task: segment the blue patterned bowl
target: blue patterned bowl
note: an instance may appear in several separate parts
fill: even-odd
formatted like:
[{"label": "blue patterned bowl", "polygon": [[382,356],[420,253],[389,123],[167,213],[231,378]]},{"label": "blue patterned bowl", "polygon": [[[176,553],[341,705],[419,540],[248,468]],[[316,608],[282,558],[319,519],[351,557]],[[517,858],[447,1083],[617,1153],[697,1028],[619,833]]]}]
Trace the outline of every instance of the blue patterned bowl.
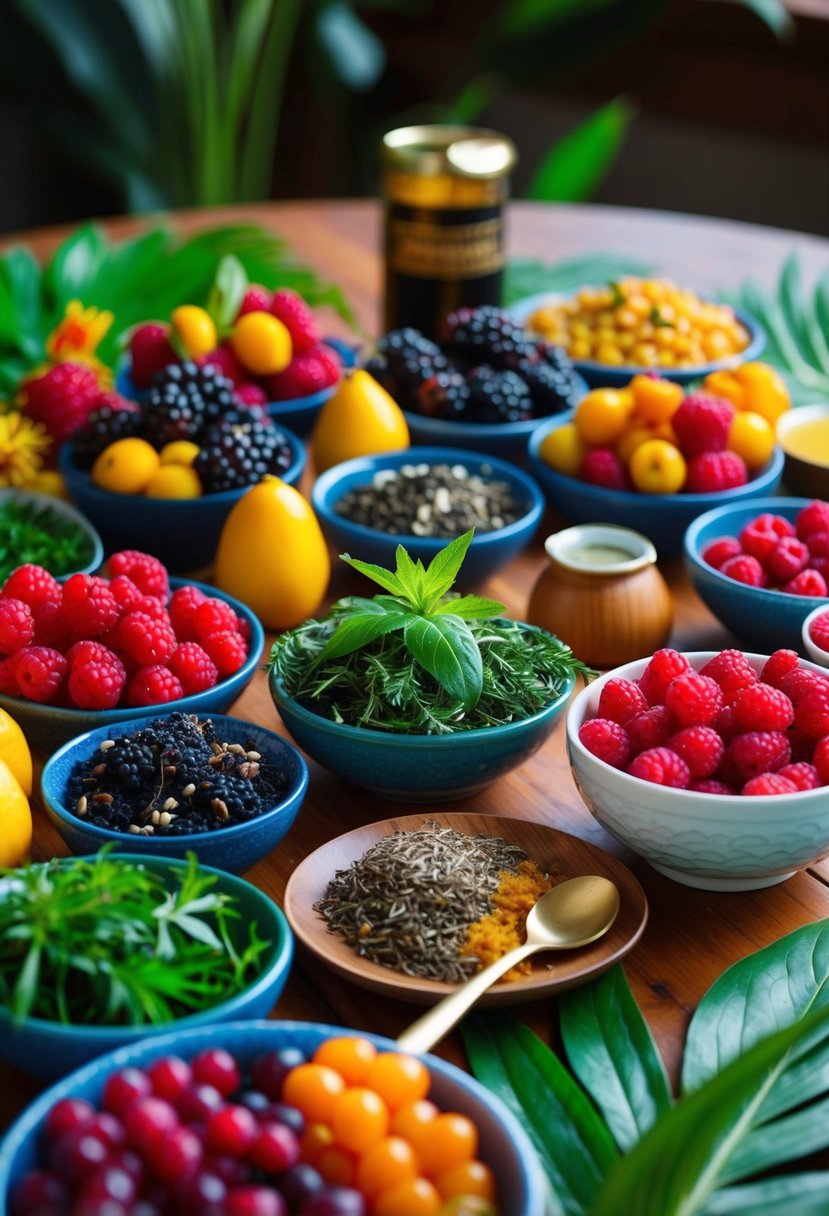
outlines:
[{"label": "blue patterned bowl", "polygon": [[[245,1018],[266,1018],[278,999],[289,974],[294,948],[293,936],[282,912],[270,898],[247,881],[211,867],[199,866],[202,872],[214,875],[218,881],[214,890],[233,898],[242,918],[241,924],[256,924],[259,937],[269,944],[261,959],[259,974],[239,993],[209,1010],[177,1019],[174,1024],[177,1031]],[[172,1024],[113,1027],[62,1024],[30,1017],[17,1026],[4,1009],[0,1011],[0,1057],[27,1073],[45,1080],[55,1080],[102,1054],[168,1033]],[[163,876],[170,890],[188,863],[180,859],[155,857],[143,852],[125,858]],[[62,867],[73,865],[73,860],[62,859]],[[121,855],[117,852],[110,855],[113,860]]]},{"label": "blue patterned bowl", "polygon": [[209,714],[222,741],[244,744],[251,739],[257,751],[284,773],[287,784],[285,795],[275,806],[247,822],[216,830],[179,836],[147,836],[127,834],[96,826],[79,817],[69,808],[66,790],[73,769],[78,761],[91,758],[104,740],[131,734],[166,715],[156,713],[137,716],[90,731],[66,744],[51,757],[44,768],[41,780],[42,801],[50,819],[73,854],[93,852],[106,844],[115,845],[120,852],[182,858],[190,851],[195,852],[202,863],[232,872],[242,872],[270,853],[292,826],[307,791],[308,769],[303,758],[293,746],[276,733],[241,719],[217,714]]},{"label": "blue patterned bowl", "polygon": [[[175,1054],[187,1059],[208,1048],[223,1047],[238,1057],[243,1065],[250,1065],[258,1055],[292,1045],[310,1056],[325,1039],[355,1032],[339,1027],[302,1022],[240,1021],[209,1027],[171,1032],[109,1054],[85,1066],[39,1096],[16,1121],[0,1146],[0,1216],[9,1216],[9,1197],[15,1185],[41,1158],[46,1114],[57,1101],[69,1095],[99,1104],[106,1079],[112,1071],[126,1067],[145,1067],[163,1055]],[[545,1216],[548,1184],[533,1146],[521,1124],[497,1097],[461,1070],[432,1055],[426,1056],[432,1083],[429,1096],[443,1109],[463,1113],[476,1123],[480,1140],[479,1155],[491,1168],[497,1181],[499,1206],[505,1216]],[[396,1050],[395,1043],[385,1037],[365,1034],[380,1050]]]}]

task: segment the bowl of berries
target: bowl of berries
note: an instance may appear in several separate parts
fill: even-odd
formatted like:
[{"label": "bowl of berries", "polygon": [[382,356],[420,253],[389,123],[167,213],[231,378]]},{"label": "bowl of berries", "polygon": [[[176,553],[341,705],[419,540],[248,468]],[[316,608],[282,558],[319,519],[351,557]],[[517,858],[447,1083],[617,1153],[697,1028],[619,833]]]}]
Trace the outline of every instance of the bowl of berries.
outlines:
[{"label": "bowl of berries", "polygon": [[802,630],[802,645],[811,660],[823,667],[829,667],[829,608],[824,604],[820,604],[809,613],[803,621]]},{"label": "bowl of berries", "polygon": [[275,474],[291,484],[297,483],[305,464],[304,446],[294,434],[269,418],[260,407],[239,406],[231,382],[212,367],[189,362],[168,366],[158,373],[156,383],[140,404],[120,408],[106,405],[92,412],[85,423],[60,450],[59,465],[70,494],[81,511],[95,524],[108,551],[131,546],[155,555],[174,571],[196,570],[212,562],[226,516],[245,491],[265,474]]},{"label": "bowl of berries", "polygon": [[665,875],[689,886],[720,891],[757,890],[780,882],[829,853],[829,682],[823,669],[784,649],[769,656],[735,650],[682,653],[666,649],[608,672],[578,695],[567,716],[567,749],[574,778],[582,798],[603,827]]},{"label": "bowl of berries", "polygon": [[538,426],[529,440],[530,465],[551,503],[567,521],[575,523],[606,522],[629,527],[649,537],[663,557],[681,552],[684,530],[698,515],[722,503],[723,498],[742,500],[773,493],[781,480],[784,461],[772,424],[753,412],[738,410],[731,402],[707,392],[685,393],[681,385],[653,375],[636,375],[625,388],[592,389],[573,412]]},{"label": "bowl of berries", "polygon": [[[455,1066],[431,1055],[422,1060],[401,1054],[391,1040],[338,1027],[299,1022],[241,1021],[161,1035],[95,1060],[42,1093],[9,1130],[0,1150],[0,1211],[16,1216],[43,1211],[78,1211],[95,1197],[135,1213],[220,1211],[229,1216],[401,1216],[405,1212],[452,1216],[466,1211],[488,1216],[543,1216],[548,1188],[537,1154],[520,1122],[491,1092]],[[99,1180],[114,1175],[115,1198]]]},{"label": "bowl of berries", "polygon": [[437,343],[410,327],[391,331],[378,341],[377,353],[365,366],[403,408],[413,443],[472,449],[524,462],[527,441],[541,420],[571,409],[587,389],[584,380],[574,372],[567,356],[557,347],[527,337],[522,328],[503,311],[493,307],[462,309],[447,316]]},{"label": "bowl of berries", "polygon": [[684,542],[686,567],[696,591],[714,615],[746,645],[762,647],[781,646],[800,649],[802,625],[818,599],[823,604],[829,596],[829,503],[819,500],[775,497],[719,507],[703,514],[689,526]]},{"label": "bowl of berries", "polygon": [[75,574],[59,584],[42,566],[24,565],[11,574],[0,591],[0,705],[20,723],[30,743],[48,752],[85,731],[131,718],[147,710],[201,714],[226,711],[254,676],[265,638],[259,619],[239,601],[211,587],[169,578],[166,569],[155,557],[128,549],[111,556],[104,575]]}]

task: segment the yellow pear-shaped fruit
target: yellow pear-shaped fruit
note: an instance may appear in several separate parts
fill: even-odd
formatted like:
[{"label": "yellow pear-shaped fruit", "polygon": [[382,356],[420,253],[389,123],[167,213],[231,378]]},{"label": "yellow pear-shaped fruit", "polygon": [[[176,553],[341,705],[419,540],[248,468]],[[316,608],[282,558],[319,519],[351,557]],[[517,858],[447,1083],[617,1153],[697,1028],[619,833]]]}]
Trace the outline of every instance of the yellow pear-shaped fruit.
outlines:
[{"label": "yellow pear-shaped fruit", "polygon": [[323,405],[313,432],[311,443],[315,467],[319,474],[337,463],[356,457],[406,449],[410,444],[409,431],[403,412],[386,390],[364,369],[345,372],[336,393]]},{"label": "yellow pear-shaped fruit", "polygon": [[317,610],[326,592],[330,576],[329,554],[318,520],[307,500],[294,488],[276,477],[267,476],[242,496],[230,513],[222,530],[216,559],[215,580],[217,587],[247,604],[268,628],[279,631],[299,625]]}]

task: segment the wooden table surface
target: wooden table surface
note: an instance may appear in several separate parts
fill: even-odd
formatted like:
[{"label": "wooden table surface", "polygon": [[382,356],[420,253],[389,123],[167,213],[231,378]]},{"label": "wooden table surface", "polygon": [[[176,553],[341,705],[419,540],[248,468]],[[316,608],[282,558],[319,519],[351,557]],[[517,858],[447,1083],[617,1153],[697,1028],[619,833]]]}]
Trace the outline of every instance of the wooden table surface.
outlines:
[{"label": "wooden table surface", "polygon": [[[577,834],[624,858],[642,883],[650,904],[650,920],[641,941],[624,965],[671,1075],[676,1080],[687,1021],[703,993],[728,965],[799,926],[829,915],[829,862],[822,863],[771,889],[739,894],[716,894],[681,886],[661,876],[606,835],[583,805],[571,779],[561,723],[544,748],[521,768],[470,800],[435,806],[436,811],[467,810],[534,820]],[[751,277],[771,285],[791,248],[799,248],[809,280],[829,263],[829,244],[812,237],[729,222],[656,212],[586,206],[551,206],[514,203],[509,216],[510,253],[552,261],[590,251],[615,251],[653,260],[661,272],[703,290],[713,290]],[[187,230],[229,219],[247,218],[272,226],[289,240],[297,255],[343,287],[368,334],[377,333],[379,322],[379,210],[374,203],[346,201],[260,205],[176,216],[175,222]],[[337,834],[410,809],[344,785],[312,762],[308,796],[293,828],[281,845],[245,876],[280,903],[289,874],[308,853]],[[378,997],[337,978],[301,952],[274,1016],[327,1022],[396,1036],[417,1014],[416,1007]],[[675,624],[671,642],[679,649],[721,648],[734,642],[691,590],[679,559],[662,565],[675,597]],[[481,590],[507,604],[512,616],[523,617],[530,589],[545,563],[542,539],[559,524],[551,517],[530,548]],[[39,1087],[8,1066],[0,1066],[0,1128],[7,1124]],[[281,728],[261,671],[234,707],[233,713],[275,729]],[[35,800],[35,858],[42,859],[66,851]],[[517,1011],[546,1040],[555,1033],[555,1002],[542,1001]],[[47,256],[67,230],[20,234],[40,256]],[[437,1052],[464,1065],[459,1038],[454,1035]],[[120,219],[107,226],[114,235],[134,231],[142,221]],[[341,594],[346,584],[343,572],[335,571],[330,594]]]}]

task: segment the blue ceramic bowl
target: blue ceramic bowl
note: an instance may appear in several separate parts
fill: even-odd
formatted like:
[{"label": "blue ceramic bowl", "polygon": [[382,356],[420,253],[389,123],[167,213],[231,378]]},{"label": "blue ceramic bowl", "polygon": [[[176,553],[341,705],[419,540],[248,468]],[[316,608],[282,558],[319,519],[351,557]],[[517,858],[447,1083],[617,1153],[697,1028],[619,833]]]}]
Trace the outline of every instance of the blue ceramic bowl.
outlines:
[{"label": "blue ceramic bowl", "polygon": [[62,577],[77,573],[93,573],[103,562],[104,552],[100,536],[88,519],[68,503],[55,497],[17,488],[0,488],[0,506],[11,499],[24,504],[33,504],[36,508],[51,511],[57,516],[77,526],[88,537],[89,547],[89,557],[85,563],[70,571],[60,572]]},{"label": "blue ceramic bowl", "polygon": [[[754,316],[742,310],[734,309],[735,316],[749,333],[749,343],[745,349],[734,355],[686,369],[658,368],[659,376],[681,384],[689,384],[704,377],[713,371],[726,369],[758,358],[766,344],[766,332]],[[590,360],[573,360],[573,366],[591,388],[606,386],[613,387],[625,387],[633,376],[653,370],[647,367],[636,365],[615,366],[600,363]],[[562,295],[548,292],[532,296],[518,302],[507,311],[516,319],[524,324],[542,306],[563,301]]]},{"label": "blue ceramic bowl", "polygon": [[[269,944],[261,959],[259,974],[241,992],[209,1010],[177,1019],[174,1024],[176,1031],[246,1018],[266,1018],[279,998],[289,973],[294,951],[293,937],[284,914],[269,897],[245,880],[208,866],[200,866],[201,871],[217,877],[215,891],[233,898],[241,914],[241,925],[256,924],[259,937]],[[0,1009],[0,1057],[27,1073],[45,1080],[54,1080],[107,1052],[171,1032],[172,1023],[131,1027],[111,1027],[61,1024],[31,1017],[16,1026],[6,1010]],[[146,852],[139,856],[131,854],[128,859],[162,876],[170,890],[186,867],[186,861],[150,856]],[[61,867],[72,866],[73,860],[63,859]]]},{"label": "blue ceramic bowl", "polygon": [[127,834],[92,825],[71,811],[66,790],[73,769],[79,760],[91,759],[103,740],[129,735],[158,719],[161,715],[154,713],[97,728],[64,745],[46,762],[41,779],[41,796],[48,816],[73,854],[92,853],[106,844],[115,845],[120,852],[179,858],[193,850],[203,863],[231,872],[242,872],[270,853],[292,826],[307,790],[308,778],[307,764],[294,747],[276,733],[244,720],[217,714],[209,714],[222,741],[243,744],[252,738],[256,750],[285,774],[287,787],[282,799],[273,807],[247,822],[213,831],[192,833],[184,836],[146,836]]},{"label": "blue ceramic bowl", "polygon": [[370,484],[375,473],[408,465],[446,463],[451,465],[462,464],[472,473],[508,483],[515,500],[521,504],[524,513],[514,523],[494,531],[477,533],[473,538],[462,568],[460,581],[466,584],[481,582],[523,550],[530,541],[543,514],[544,498],[538,486],[525,472],[506,462],[492,457],[471,456],[469,451],[435,447],[414,448],[403,451],[353,459],[334,466],[317,479],[312,492],[312,503],[327,535],[338,550],[367,561],[393,567],[396,547],[402,543],[414,559],[421,559],[426,565],[448,543],[446,539],[418,537],[412,534],[393,534],[354,523],[336,512],[336,504],[349,490]]},{"label": "blue ceramic bowl", "polygon": [[788,648],[802,653],[802,626],[805,619],[819,603],[825,604],[829,601],[748,586],[728,577],[703,561],[702,553],[710,542],[722,536],[737,536],[745,525],[757,515],[767,512],[778,514],[793,522],[799,511],[811,501],[804,498],[758,498],[749,503],[724,506],[707,512],[692,523],[687,531],[684,542],[685,564],[695,589],[712,613],[750,649],[768,653],[777,648]]},{"label": "blue ceramic bowl", "polygon": [[[340,1027],[302,1022],[244,1021],[188,1030],[175,1031],[111,1053],[86,1065],[39,1096],[13,1125],[0,1146],[0,1216],[9,1216],[10,1194],[23,1175],[41,1160],[45,1119],[50,1107],[63,1098],[71,1095],[99,1104],[105,1081],[112,1071],[126,1067],[145,1067],[158,1058],[172,1053],[188,1059],[209,1047],[224,1047],[249,1066],[258,1055],[292,1045],[310,1056],[324,1040],[352,1032]],[[476,1123],[480,1136],[479,1157],[490,1166],[497,1181],[499,1207],[504,1216],[544,1216],[548,1186],[536,1153],[522,1125],[494,1094],[456,1067],[435,1056],[426,1056],[432,1083],[429,1096],[443,1109],[463,1113]],[[360,1031],[383,1051],[396,1050],[394,1041]]]},{"label": "blue ceramic bowl", "polygon": [[[107,553],[128,547],[157,556],[170,571],[179,573],[198,569],[212,564],[227,515],[249,488],[214,493],[191,499],[164,499],[114,493],[94,485],[88,472],[79,468],[72,460],[71,445],[65,444],[59,454],[59,467],[73,501],[98,529]],[[287,429],[282,428],[292,450],[291,464],[280,476],[289,484],[297,484],[302,474],[306,459],[304,444]]]},{"label": "blue ceramic bowl", "polygon": [[546,437],[554,430],[572,420],[572,413],[541,426],[532,436],[529,447],[531,469],[545,492],[548,502],[570,523],[604,523],[624,526],[644,534],[653,542],[662,558],[676,555],[682,551],[683,536],[686,529],[699,515],[722,503],[724,498],[737,503],[773,493],[781,481],[784,459],[782,451],[776,448],[767,466],[744,486],[722,492],[695,494],[650,494],[613,490],[583,482],[554,470],[539,457],[539,450]]},{"label": "blue ceramic bowl", "polygon": [[269,680],[270,693],[283,722],[299,746],[323,767],[347,781],[394,800],[405,802],[432,802],[456,800],[478,792],[499,777],[518,767],[543,745],[561,715],[576,684],[573,676],[550,704],[530,717],[504,725],[441,735],[400,734],[342,724],[316,714],[288,695],[272,671]]},{"label": "blue ceramic bowl", "polygon": [[[144,713],[153,713],[157,716],[176,710],[203,716],[224,712],[234,703],[251,680],[258,666],[264,642],[264,632],[261,624],[253,612],[238,600],[213,587],[195,583],[206,595],[226,601],[246,624],[250,631],[248,656],[240,669],[210,689],[155,707],[126,707],[109,710],[90,710],[43,704],[17,697],[0,694],[0,707],[13,716],[23,730],[31,746],[49,752],[79,735],[99,727],[126,721]],[[184,585],[187,580],[170,579],[171,590]]]}]

